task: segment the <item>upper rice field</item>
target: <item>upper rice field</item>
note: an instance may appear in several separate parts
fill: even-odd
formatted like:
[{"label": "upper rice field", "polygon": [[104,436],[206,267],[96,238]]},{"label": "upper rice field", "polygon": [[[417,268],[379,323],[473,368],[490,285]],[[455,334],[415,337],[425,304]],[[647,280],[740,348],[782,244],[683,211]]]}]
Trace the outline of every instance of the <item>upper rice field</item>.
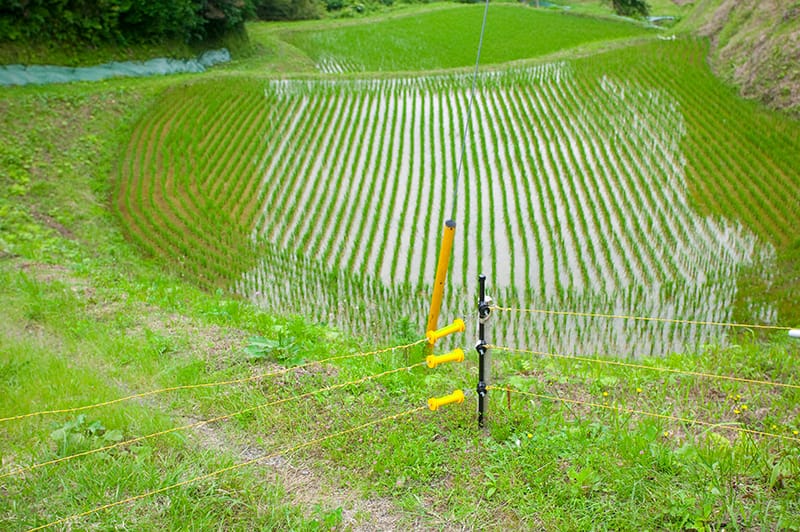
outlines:
[{"label": "upper rice field", "polygon": [[[482,10],[472,5],[363,25],[316,31],[283,30],[281,35],[316,59],[319,70],[419,70],[419,74],[274,79],[228,76],[180,85],[167,91],[138,123],[120,162],[116,204],[130,237],[202,285],[231,290],[267,308],[307,315],[361,334],[386,335],[388,313],[423,323],[443,223],[449,216],[463,128],[472,120],[455,219],[458,225],[444,315],[461,316],[471,311],[478,272],[488,274],[490,291],[498,305],[713,321],[778,322],[795,316],[786,294],[796,293],[791,261],[784,258],[796,240],[796,213],[800,211],[800,131],[794,122],[740,99],[707,71],[705,43],[688,39],[664,40],[636,25],[501,5],[490,12],[484,55],[488,63],[515,60],[514,66],[495,66],[480,73],[473,116],[467,115],[471,78],[465,71],[425,73],[423,69],[467,66],[473,53]],[[718,338],[724,330],[693,325],[640,326],[575,317],[538,319],[505,313],[493,324],[492,341],[630,355],[664,353]],[[579,58],[537,56],[580,45]],[[386,46],[376,45],[379,35],[405,35],[415,46],[391,36]],[[607,40],[640,36],[611,46]]]}]

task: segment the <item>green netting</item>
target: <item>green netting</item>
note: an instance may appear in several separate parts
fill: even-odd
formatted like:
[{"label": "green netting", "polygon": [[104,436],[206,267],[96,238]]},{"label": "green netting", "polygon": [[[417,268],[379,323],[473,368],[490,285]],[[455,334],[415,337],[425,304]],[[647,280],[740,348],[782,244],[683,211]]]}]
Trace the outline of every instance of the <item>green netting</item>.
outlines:
[{"label": "green netting", "polygon": [[88,67],[70,67],[33,65],[29,66],[19,65],[10,65],[0,66],[0,85],[16,85],[39,84],[66,83],[77,81],[96,81],[116,77],[140,77],[144,76],[203,72],[207,68],[214,65],[230,61],[231,57],[227,49],[206,51],[196,59],[183,60],[159,58],[143,62],[114,62]]}]

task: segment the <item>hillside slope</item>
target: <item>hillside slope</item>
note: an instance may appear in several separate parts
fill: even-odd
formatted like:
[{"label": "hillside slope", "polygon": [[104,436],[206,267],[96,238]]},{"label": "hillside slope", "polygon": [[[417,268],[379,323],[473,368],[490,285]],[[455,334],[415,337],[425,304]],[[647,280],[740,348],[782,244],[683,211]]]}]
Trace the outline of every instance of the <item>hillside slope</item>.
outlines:
[{"label": "hillside slope", "polygon": [[800,2],[792,0],[712,0],[698,3],[693,18],[686,22],[697,24],[698,33],[711,39],[712,43],[711,63],[716,73],[726,81],[739,86],[743,96],[758,99],[770,107],[785,110],[796,117],[800,117]]}]

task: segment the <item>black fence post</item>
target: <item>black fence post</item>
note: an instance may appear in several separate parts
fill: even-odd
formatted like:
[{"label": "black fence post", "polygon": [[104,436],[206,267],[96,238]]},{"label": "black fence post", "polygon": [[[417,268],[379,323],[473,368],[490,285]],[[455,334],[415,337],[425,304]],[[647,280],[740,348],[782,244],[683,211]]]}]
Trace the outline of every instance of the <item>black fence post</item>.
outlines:
[{"label": "black fence post", "polygon": [[477,391],[478,399],[478,424],[480,429],[484,427],[487,392],[488,368],[486,367],[488,362],[487,351],[488,351],[485,333],[485,324],[489,316],[491,311],[486,299],[485,285],[487,277],[483,274],[479,274],[479,290],[478,313],[479,320],[478,331],[478,341],[476,347],[479,357],[479,367]]}]

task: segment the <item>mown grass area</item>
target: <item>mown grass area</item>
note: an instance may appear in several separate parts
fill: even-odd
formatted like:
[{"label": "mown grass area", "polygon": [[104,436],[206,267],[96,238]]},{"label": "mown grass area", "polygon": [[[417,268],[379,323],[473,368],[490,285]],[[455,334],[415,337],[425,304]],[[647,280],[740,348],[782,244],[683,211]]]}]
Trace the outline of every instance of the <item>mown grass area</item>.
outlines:
[{"label": "mown grass area", "polygon": [[[744,336],[725,349],[711,342],[697,352],[637,361],[646,365],[788,383],[796,387],[765,386],[494,351],[494,382],[527,392],[582,401],[575,404],[492,390],[486,431],[475,428],[475,398],[431,412],[423,410],[357,430],[359,426],[424,406],[426,398],[476,386],[475,355],[465,365],[406,369],[423,359],[419,348],[335,361],[285,372],[292,365],[373,349],[372,343],[310,323],[305,319],[270,315],[223,293],[204,293],[166,264],[148,259],[124,237],[111,206],[114,169],[137,121],[168,88],[195,78],[186,77],[2,90],[0,101],[0,418],[85,405],[160,388],[283,373],[242,383],[157,394],[96,409],[0,422],[0,529],[24,530],[254,460],[259,462],[88,515],[56,528],[205,529],[462,529],[800,529],[800,413],[798,407],[800,348],[782,335],[759,341]],[[218,422],[147,439],[15,475],[16,469],[280,401]],[[412,326],[386,313],[395,330],[376,347],[415,341]],[[627,412],[625,408],[718,424],[714,428]],[[770,436],[744,435],[732,426],[768,432]],[[396,369],[402,371],[357,384],[345,384]],[[488,324],[490,334],[502,318],[498,313]],[[469,348],[471,335],[458,340]],[[350,429],[350,433],[312,443]]]},{"label": "mown grass area", "polygon": [[[285,30],[282,36],[284,40],[301,49],[318,63],[330,56],[341,62],[356,65],[358,70],[375,71],[410,71],[466,67],[474,64],[483,13],[483,6],[468,5],[370,23],[310,31],[296,30]],[[650,34],[652,31],[627,22],[619,22],[570,15],[550,10],[538,10],[524,6],[500,4],[491,7],[481,57],[482,64],[493,64],[534,57],[595,41],[621,39]]]}]

